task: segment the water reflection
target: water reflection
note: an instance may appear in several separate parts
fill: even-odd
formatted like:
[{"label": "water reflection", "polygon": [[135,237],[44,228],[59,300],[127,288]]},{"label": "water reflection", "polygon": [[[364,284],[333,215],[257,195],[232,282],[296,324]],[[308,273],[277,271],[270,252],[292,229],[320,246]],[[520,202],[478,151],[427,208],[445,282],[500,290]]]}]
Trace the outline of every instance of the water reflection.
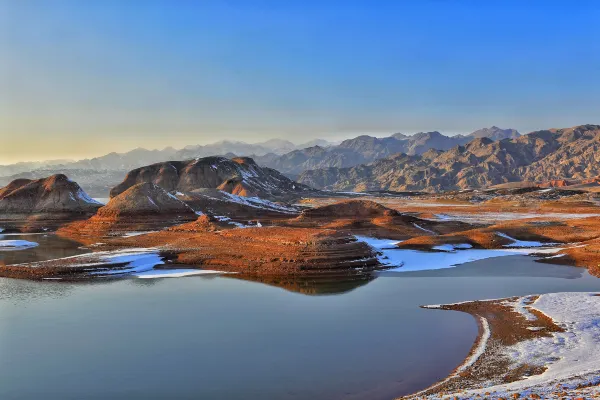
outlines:
[{"label": "water reflection", "polygon": [[399,272],[399,271],[378,273],[382,276],[423,277],[540,277],[570,279],[578,279],[588,272],[585,268],[575,267],[537,262],[535,257],[531,256],[516,255],[514,256],[505,256],[480,260],[463,264],[455,267],[435,270]]},{"label": "water reflection", "polygon": [[224,277],[243,280],[258,282],[268,285],[278,287],[289,291],[311,296],[328,295],[333,295],[347,293],[367,284],[376,278],[376,275],[370,273],[368,274],[333,274],[322,276],[268,276],[254,275],[232,274],[224,275]]},{"label": "water reflection", "polygon": [[0,264],[4,263],[6,265],[35,262],[73,256],[91,252],[88,249],[82,248],[82,244],[76,241],[60,237],[54,234],[51,233],[47,234],[22,234],[0,235],[0,240],[25,240],[38,243],[37,247],[22,250],[12,251],[0,251]]}]

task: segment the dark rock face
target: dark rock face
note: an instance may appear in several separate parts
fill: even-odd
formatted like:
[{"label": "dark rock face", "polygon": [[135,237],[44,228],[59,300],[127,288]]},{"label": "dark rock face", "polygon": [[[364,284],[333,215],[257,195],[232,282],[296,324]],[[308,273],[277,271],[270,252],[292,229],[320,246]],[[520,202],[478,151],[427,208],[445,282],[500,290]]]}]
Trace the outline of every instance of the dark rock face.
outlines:
[{"label": "dark rock face", "polygon": [[495,141],[486,137],[476,138],[464,146],[458,146],[446,151],[429,150],[420,155],[397,154],[371,163],[348,168],[332,168],[306,171],[297,179],[302,183],[318,188],[337,190],[421,190],[436,191],[485,187],[493,185],[519,181],[544,181],[568,178],[583,179],[600,175],[600,161],[597,157],[600,146],[600,125],[581,125],[573,128],[537,131],[517,138]]},{"label": "dark rock face", "polygon": [[251,158],[243,157],[229,159],[222,157],[208,157],[185,161],[176,161],[159,163],[136,169],[128,173],[124,181],[112,189],[110,195],[114,197],[122,193],[133,185],[145,182],[154,183],[167,191],[180,192],[191,192],[198,189],[219,189],[234,194],[245,196],[256,196],[268,199],[290,198],[310,193],[313,189],[293,181],[273,169],[260,167]]},{"label": "dark rock face", "polygon": [[70,181],[65,175],[59,174],[42,179],[35,180],[19,179],[12,182],[0,190],[0,214],[46,214],[59,213],[88,214],[96,212],[102,205],[89,197],[76,182]]}]

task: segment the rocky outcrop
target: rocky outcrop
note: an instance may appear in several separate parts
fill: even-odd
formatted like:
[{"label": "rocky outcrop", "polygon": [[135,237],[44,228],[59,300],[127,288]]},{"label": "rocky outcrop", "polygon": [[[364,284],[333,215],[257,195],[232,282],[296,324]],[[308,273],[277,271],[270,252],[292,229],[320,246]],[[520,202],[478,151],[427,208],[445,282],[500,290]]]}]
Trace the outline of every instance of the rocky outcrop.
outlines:
[{"label": "rocky outcrop", "polygon": [[70,180],[64,175],[59,174],[42,179],[35,180],[21,179],[15,180],[0,190],[0,213],[4,214],[11,213],[33,214],[48,213],[76,213],[80,214],[93,213],[102,205],[88,196],[77,183]]},{"label": "rocky outcrop", "polygon": [[304,210],[299,217],[289,221],[287,225],[301,227],[319,227],[327,229],[334,229],[351,234],[387,238],[401,240],[416,236],[436,235],[459,229],[465,229],[465,224],[459,222],[453,223],[442,223],[434,221],[426,220],[398,212],[373,201],[365,200],[350,200]]},{"label": "rocky outcrop", "polygon": [[279,219],[287,219],[291,217],[296,216],[299,212],[296,208],[285,204],[274,202],[255,197],[248,197],[241,195],[234,194],[218,189],[197,189],[190,192],[176,194],[177,198],[185,202],[195,210],[217,217],[227,217],[234,221],[241,222],[259,218],[262,220]]},{"label": "rocky outcrop", "polygon": [[260,167],[251,158],[241,157],[230,159],[222,157],[207,157],[185,161],[174,161],[155,164],[133,170],[128,173],[124,181],[112,189],[110,193],[111,197],[115,197],[134,185],[144,182],[153,183],[170,192],[190,192],[200,189],[218,189],[232,194],[251,197],[255,196],[266,199],[290,199],[314,192],[311,188],[293,181],[273,169]]},{"label": "rocky outcrop", "polygon": [[218,225],[218,221],[205,214],[199,216],[197,220],[168,228],[167,231],[178,232],[214,232],[220,229]]},{"label": "rocky outcrop", "polygon": [[308,220],[318,218],[326,218],[331,220],[339,218],[353,218],[358,219],[384,217],[387,216],[397,216],[401,214],[374,201],[362,200],[350,200],[336,203],[329,205],[304,210],[298,219]]},{"label": "rocky outcrop", "polygon": [[30,231],[55,229],[61,223],[88,217],[96,212],[103,205],[88,196],[77,183],[70,180],[64,175],[58,174],[46,178],[34,180],[24,179],[17,179],[0,189],[0,227],[21,230]]},{"label": "rocky outcrop", "polygon": [[150,183],[138,183],[117,196],[111,199],[107,205],[99,209],[96,215],[87,220],[71,224],[59,230],[63,234],[95,236],[109,234],[117,234],[130,231],[151,230],[184,222],[195,220],[197,216],[193,209],[183,202],[157,185]]},{"label": "rocky outcrop", "polygon": [[349,168],[357,165],[370,163],[382,158],[388,157],[398,153],[404,153],[410,155],[420,155],[430,150],[448,150],[454,147],[464,145],[476,138],[488,138],[494,141],[509,138],[516,138],[521,135],[515,129],[503,129],[493,126],[489,128],[484,128],[467,135],[446,136],[437,131],[421,132],[411,135],[396,133],[389,137],[380,138],[364,135],[344,141],[338,145],[325,148],[318,146],[296,150],[280,156],[268,155],[257,158],[258,163],[275,169],[290,176],[296,176],[310,170],[333,168]]},{"label": "rocky outcrop", "polygon": [[474,139],[464,146],[458,146],[446,151],[429,150],[420,155],[397,154],[371,163],[349,168],[332,168],[308,171],[302,174],[298,179],[302,183],[318,188],[346,191],[383,190],[418,190],[437,191],[487,187],[510,182],[525,181],[548,181],[574,178],[579,179],[595,177],[600,175],[600,161],[597,157],[600,151],[600,125],[582,125],[575,128],[538,131],[517,138],[494,141],[486,137]]}]

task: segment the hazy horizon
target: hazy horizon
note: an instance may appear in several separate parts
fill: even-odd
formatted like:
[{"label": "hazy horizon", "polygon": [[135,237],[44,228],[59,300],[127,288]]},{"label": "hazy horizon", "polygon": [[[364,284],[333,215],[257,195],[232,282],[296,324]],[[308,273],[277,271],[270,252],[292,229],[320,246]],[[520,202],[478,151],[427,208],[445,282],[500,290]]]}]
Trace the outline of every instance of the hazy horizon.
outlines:
[{"label": "hazy horizon", "polygon": [[[0,166],[22,162],[36,162],[62,160],[75,161],[97,157],[112,153],[125,153],[140,148],[148,150],[162,150],[168,147],[172,147],[178,150],[188,146],[207,145],[216,144],[223,141],[236,142],[241,142],[249,144],[258,144],[266,142],[270,140],[286,140],[296,145],[300,145],[310,142],[314,140],[321,139],[336,143],[362,135],[374,136],[379,138],[391,136],[396,133],[401,133],[410,136],[420,132],[428,132],[435,131],[435,129],[416,132],[401,132],[397,130],[392,132],[361,132],[332,135],[317,136],[303,140],[296,138],[287,139],[279,137],[272,137],[261,140],[247,140],[223,138],[211,141],[210,139],[202,143],[187,143],[179,145],[175,145],[167,144],[163,146],[149,146],[139,145],[131,147],[127,146],[119,150],[115,149],[105,151],[101,151],[94,149],[88,153],[76,154],[71,157],[67,156],[63,157],[32,159],[18,159],[14,161],[3,162],[4,158],[0,156]],[[463,134],[467,134],[472,132],[439,132],[447,136],[453,136]],[[507,127],[499,127],[503,129],[510,129]],[[491,125],[483,128],[489,128],[494,125]]]},{"label": "hazy horizon", "polygon": [[299,143],[313,139],[338,140],[366,133],[384,136],[397,132],[439,131],[443,133],[466,133],[493,125],[527,132],[596,122],[600,99],[593,95],[600,87],[600,34],[594,23],[600,15],[600,2],[580,2],[573,4],[552,1],[460,2],[369,2],[360,0],[311,2],[242,1],[204,2],[149,0],[144,2],[51,0],[0,0],[0,165],[21,161],[88,158],[138,148],[180,147],[224,140],[256,142],[277,138]]}]

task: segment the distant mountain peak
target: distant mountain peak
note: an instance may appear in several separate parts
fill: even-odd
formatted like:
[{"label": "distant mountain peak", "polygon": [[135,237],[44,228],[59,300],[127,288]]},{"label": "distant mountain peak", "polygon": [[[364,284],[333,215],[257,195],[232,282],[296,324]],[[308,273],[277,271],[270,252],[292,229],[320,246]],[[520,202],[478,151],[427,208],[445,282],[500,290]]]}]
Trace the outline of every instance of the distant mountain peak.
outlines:
[{"label": "distant mountain peak", "polygon": [[512,139],[520,137],[521,135],[517,130],[513,129],[503,129],[494,125],[489,128],[483,128],[475,131],[466,136],[473,138],[487,137],[495,141],[499,140],[508,139]]}]

